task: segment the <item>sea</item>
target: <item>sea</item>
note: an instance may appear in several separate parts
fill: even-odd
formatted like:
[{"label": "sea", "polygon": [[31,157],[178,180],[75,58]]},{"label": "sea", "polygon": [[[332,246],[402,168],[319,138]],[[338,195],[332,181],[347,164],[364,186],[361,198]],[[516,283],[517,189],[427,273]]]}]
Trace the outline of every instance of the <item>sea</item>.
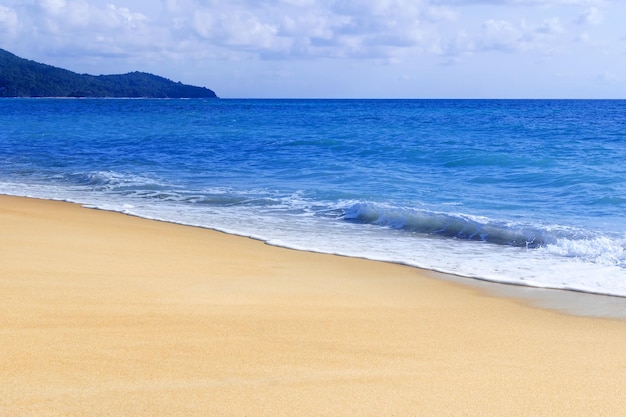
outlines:
[{"label": "sea", "polygon": [[0,99],[0,193],[66,201],[146,218],[208,228],[258,239],[273,245],[398,263],[480,280],[626,297],[626,100],[397,100],[101,99],[18,99]]}]

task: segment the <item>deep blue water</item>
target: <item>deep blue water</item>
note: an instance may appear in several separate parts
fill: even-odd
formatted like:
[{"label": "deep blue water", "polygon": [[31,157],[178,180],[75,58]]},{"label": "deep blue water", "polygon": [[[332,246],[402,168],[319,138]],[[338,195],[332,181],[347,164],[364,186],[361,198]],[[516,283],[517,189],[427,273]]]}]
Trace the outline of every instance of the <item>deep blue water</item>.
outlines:
[{"label": "deep blue water", "polygon": [[96,99],[2,99],[0,103],[0,193],[67,200],[146,217],[208,227],[257,238],[290,247],[393,261],[490,280],[626,296],[626,101],[578,100],[178,100]]}]

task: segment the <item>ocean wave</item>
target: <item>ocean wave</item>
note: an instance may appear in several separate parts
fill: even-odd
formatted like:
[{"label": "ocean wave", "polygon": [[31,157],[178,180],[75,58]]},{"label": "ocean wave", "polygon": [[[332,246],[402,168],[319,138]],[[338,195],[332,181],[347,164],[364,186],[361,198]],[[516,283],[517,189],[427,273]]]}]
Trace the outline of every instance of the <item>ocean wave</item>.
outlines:
[{"label": "ocean wave", "polygon": [[65,183],[80,186],[92,187],[97,190],[103,191],[127,189],[131,188],[135,189],[152,190],[164,189],[165,185],[151,177],[134,174],[111,171],[91,171],[87,172],[75,172],[62,174],[58,179]]},{"label": "ocean wave", "polygon": [[[144,204],[151,201],[180,203],[194,206],[221,207],[245,206],[257,211],[271,210],[286,212],[303,212],[312,213],[318,211],[316,198],[307,195],[302,191],[287,192],[264,188],[237,189],[218,186],[193,188],[183,182],[162,180],[148,175],[142,175],[112,171],[89,171],[66,173],[54,176],[50,179],[65,186],[69,186],[79,192],[90,191],[96,191],[113,196],[121,196],[133,199],[142,200]],[[323,209],[327,207],[322,204]]]},{"label": "ocean wave", "polygon": [[626,268],[626,237],[619,237],[598,236],[590,238],[582,239],[565,238],[559,239],[553,244],[545,248],[550,254],[565,257],[579,259],[592,262],[599,265],[616,266]]},{"label": "ocean wave", "polygon": [[343,219],[350,222],[380,226],[433,237],[452,238],[458,240],[476,241],[507,246],[531,249],[539,249],[549,255],[604,266],[615,266],[626,269],[626,236],[612,236],[569,226],[553,225],[535,225],[507,222],[455,213],[447,213],[416,209],[396,207],[380,204],[358,202],[352,205],[344,212]]},{"label": "ocean wave", "polygon": [[495,244],[529,248],[538,248],[557,241],[558,236],[546,229],[531,226],[515,225],[459,214],[455,214],[386,206],[381,204],[365,203],[356,203],[346,210],[343,217],[347,221],[388,227],[414,233],[452,238],[471,241],[480,241]]}]

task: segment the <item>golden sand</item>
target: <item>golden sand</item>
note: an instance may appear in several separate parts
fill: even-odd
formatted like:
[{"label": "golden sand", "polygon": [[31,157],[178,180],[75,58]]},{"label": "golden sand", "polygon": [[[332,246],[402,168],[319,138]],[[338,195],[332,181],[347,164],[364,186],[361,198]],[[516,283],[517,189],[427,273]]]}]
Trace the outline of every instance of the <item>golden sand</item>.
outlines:
[{"label": "golden sand", "polygon": [[437,416],[626,416],[626,321],[572,316],[527,306],[516,300],[496,297],[482,290],[437,279],[418,269],[357,259],[289,250],[208,230],[146,220],[65,203],[2,196],[0,200],[0,416]]}]

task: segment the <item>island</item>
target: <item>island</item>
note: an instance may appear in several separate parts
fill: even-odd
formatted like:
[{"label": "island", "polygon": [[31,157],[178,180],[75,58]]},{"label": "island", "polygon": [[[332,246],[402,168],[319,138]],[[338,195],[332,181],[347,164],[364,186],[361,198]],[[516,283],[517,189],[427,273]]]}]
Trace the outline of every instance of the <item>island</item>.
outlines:
[{"label": "island", "polygon": [[98,75],[80,74],[64,69],[21,58],[8,51],[0,49],[0,97],[61,97],[155,98],[218,98],[214,91],[207,88],[183,84],[179,82],[175,82],[163,77],[143,72],[134,72],[116,75]]}]

